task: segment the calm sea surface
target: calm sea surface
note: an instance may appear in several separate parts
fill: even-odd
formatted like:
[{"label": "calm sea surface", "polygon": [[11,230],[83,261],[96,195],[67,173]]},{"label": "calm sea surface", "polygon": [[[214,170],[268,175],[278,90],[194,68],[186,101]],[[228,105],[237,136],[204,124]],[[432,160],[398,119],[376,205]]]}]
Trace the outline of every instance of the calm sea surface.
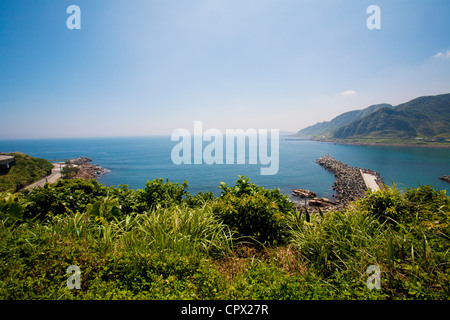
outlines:
[{"label": "calm sea surface", "polygon": [[334,192],[331,187],[334,181],[334,176],[315,163],[316,159],[327,154],[351,166],[365,167],[380,172],[385,182],[390,185],[394,183],[401,188],[416,187],[420,185],[432,185],[439,189],[448,189],[449,184],[437,178],[450,172],[450,149],[410,147],[356,146],[301,140],[288,140],[283,137],[280,138],[279,172],[275,175],[267,176],[260,175],[261,164],[253,165],[205,165],[174,165],[171,160],[171,150],[178,143],[170,141],[170,137],[147,137],[129,138],[122,138],[58,139],[32,140],[0,140],[0,152],[10,152],[19,151],[32,156],[50,160],[73,158],[83,156],[93,159],[93,163],[111,170],[111,173],[102,176],[99,181],[107,185],[116,185],[126,184],[135,189],[144,188],[146,181],[161,177],[176,182],[188,181],[190,193],[195,194],[200,191],[211,191],[218,195],[221,191],[217,188],[222,180],[232,186],[239,175],[245,175],[258,184],[268,188],[279,188],[283,193],[290,194],[293,188],[305,188],[316,192],[319,196],[332,197]]}]

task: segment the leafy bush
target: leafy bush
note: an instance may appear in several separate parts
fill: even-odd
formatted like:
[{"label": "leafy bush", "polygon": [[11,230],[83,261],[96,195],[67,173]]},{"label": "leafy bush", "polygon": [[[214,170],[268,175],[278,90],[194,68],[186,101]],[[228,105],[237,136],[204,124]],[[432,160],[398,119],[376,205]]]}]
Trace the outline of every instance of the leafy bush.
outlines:
[{"label": "leafy bush", "polygon": [[142,200],[141,192],[142,194],[144,190],[137,190],[129,189],[128,185],[121,185],[115,188],[113,187],[108,188],[108,194],[112,197],[117,198],[119,202],[121,210],[125,216],[130,215],[136,213],[143,213],[147,210],[147,206]]},{"label": "leafy bush", "polygon": [[286,241],[288,227],[287,222],[287,215],[291,214],[293,209],[293,204],[289,203],[287,196],[282,196],[278,189],[274,190],[268,190],[249,182],[249,179],[243,176],[238,179],[235,187],[229,187],[223,183],[221,184],[222,192],[219,200],[213,206],[213,212],[217,218],[236,232],[238,237],[243,237],[250,241],[255,240],[260,243],[281,244]]},{"label": "leafy bush", "polygon": [[25,208],[27,204],[26,200],[21,199],[20,197],[15,194],[11,194],[7,193],[3,194],[0,193],[0,219],[5,219],[5,220],[9,219],[15,221],[19,220],[19,221],[23,219]]},{"label": "leafy bush", "polygon": [[199,192],[197,195],[193,196],[190,194],[188,194],[186,200],[185,198],[185,202],[189,207],[193,208],[205,206],[205,205],[214,201],[215,201],[215,197],[213,193],[212,192],[208,192],[202,193],[204,192]]},{"label": "leafy bush", "polygon": [[101,198],[108,194],[108,187],[102,185],[95,180],[84,181],[80,178],[75,180],[60,180],[53,185],[45,184],[43,188],[35,188],[29,191],[24,191],[24,197],[28,199],[30,203],[27,207],[25,213],[26,217],[33,218],[44,219],[48,216],[64,214],[70,211],[77,212],[83,212],[89,203],[94,203]]},{"label": "leafy bush", "polygon": [[250,196],[257,195],[261,195],[265,197],[276,204],[278,208],[282,213],[286,214],[290,213],[294,210],[295,204],[290,201],[288,196],[281,194],[280,189],[274,189],[270,190],[250,182],[250,179],[243,176],[239,176],[239,178],[236,182],[235,186],[229,188],[226,183],[222,182],[219,187],[221,188],[221,197],[228,195],[239,197],[245,195]]},{"label": "leafy bush", "polygon": [[407,215],[407,209],[400,193],[395,185],[391,188],[385,188],[384,190],[377,192],[368,192],[365,198],[359,202],[359,206],[363,211],[367,212],[382,222],[387,221],[394,224],[404,221]]},{"label": "leafy bush", "polygon": [[66,179],[70,179],[74,177],[80,172],[80,168],[78,166],[74,166],[69,163],[69,161],[67,161],[66,164],[61,171],[61,174],[62,178]]},{"label": "leafy bush", "polygon": [[163,178],[159,178],[147,182],[144,191],[140,195],[142,201],[146,204],[148,208],[154,210],[158,205],[162,207],[168,207],[172,205],[177,205],[182,203],[184,196],[187,196],[188,192],[187,193],[188,184],[186,180],[181,184],[170,182],[167,178],[165,184]]}]

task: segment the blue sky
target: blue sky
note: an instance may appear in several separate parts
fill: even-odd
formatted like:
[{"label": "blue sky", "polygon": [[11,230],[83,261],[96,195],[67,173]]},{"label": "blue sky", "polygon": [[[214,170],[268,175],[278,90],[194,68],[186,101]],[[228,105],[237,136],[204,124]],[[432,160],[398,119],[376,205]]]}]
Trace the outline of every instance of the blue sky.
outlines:
[{"label": "blue sky", "polygon": [[[177,128],[192,130],[194,121],[201,120],[204,128],[233,129],[237,128],[274,129],[295,131],[319,121],[329,120],[343,112],[379,103],[400,104],[416,97],[450,92],[450,0],[369,0],[184,0],[55,0],[51,1],[1,0],[0,8],[0,139],[28,138],[169,135]],[[81,8],[81,30],[70,30],[66,28],[67,7],[74,4]],[[367,7],[374,4],[381,8],[381,30],[370,30],[366,27]]]}]

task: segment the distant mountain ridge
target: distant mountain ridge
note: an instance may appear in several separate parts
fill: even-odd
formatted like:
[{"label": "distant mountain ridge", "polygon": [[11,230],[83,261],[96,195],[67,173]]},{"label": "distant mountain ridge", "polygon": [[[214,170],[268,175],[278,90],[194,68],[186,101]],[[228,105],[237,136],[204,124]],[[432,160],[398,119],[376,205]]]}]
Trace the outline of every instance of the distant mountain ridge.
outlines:
[{"label": "distant mountain ridge", "polygon": [[330,121],[320,122],[311,126],[305,128],[297,132],[296,136],[311,137],[317,137],[328,136],[334,131],[338,129],[355,121],[359,120],[368,115],[382,108],[392,108],[392,105],[388,104],[376,104],[378,105],[373,105],[361,110],[355,110],[344,113],[334,118]]},{"label": "distant mountain ridge", "polygon": [[385,139],[420,139],[443,140],[450,139],[450,94],[440,94],[442,95],[420,97],[394,107],[388,104],[383,104],[371,106],[365,109],[347,112],[335,118],[328,122],[322,122],[312,126],[300,130],[296,135],[310,138],[327,139],[371,139],[376,140]]}]

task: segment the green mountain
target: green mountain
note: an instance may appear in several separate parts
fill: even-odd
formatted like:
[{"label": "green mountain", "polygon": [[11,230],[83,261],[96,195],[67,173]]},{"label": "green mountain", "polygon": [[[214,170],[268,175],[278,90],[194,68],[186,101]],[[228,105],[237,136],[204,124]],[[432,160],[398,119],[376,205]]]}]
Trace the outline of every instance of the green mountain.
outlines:
[{"label": "green mountain", "polygon": [[340,139],[414,139],[418,138],[440,140],[450,139],[450,94],[441,94],[443,95],[420,97],[392,108],[382,108],[360,119],[338,128],[332,134],[333,138]]},{"label": "green mountain", "polygon": [[296,136],[307,137],[317,137],[321,138],[324,136],[330,137],[335,130],[342,127],[350,124],[355,121],[359,120],[367,116],[380,109],[385,108],[392,108],[392,105],[388,104],[376,104],[378,105],[373,105],[361,110],[356,110],[347,112],[340,115],[334,118],[330,121],[320,122],[311,126],[305,128],[297,132]]}]

